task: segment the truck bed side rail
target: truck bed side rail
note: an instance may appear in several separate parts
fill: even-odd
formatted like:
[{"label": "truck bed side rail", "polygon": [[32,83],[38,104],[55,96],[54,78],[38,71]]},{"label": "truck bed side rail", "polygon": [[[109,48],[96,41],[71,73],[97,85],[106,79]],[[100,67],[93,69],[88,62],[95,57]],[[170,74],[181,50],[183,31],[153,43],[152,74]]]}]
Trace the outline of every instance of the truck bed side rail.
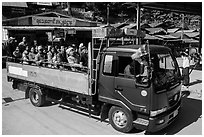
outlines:
[{"label": "truck bed side rail", "polygon": [[48,59],[43,60],[41,64],[37,64],[36,61],[30,61],[32,60],[24,61],[24,60],[12,57],[7,57],[7,62],[12,62],[21,64],[26,65],[38,66],[50,68],[64,70],[69,70],[77,72],[81,72],[80,71],[88,73],[88,67],[83,66],[79,64],[71,64],[66,62],[62,62],[58,63],[59,62],[53,63],[51,63],[46,60]]}]

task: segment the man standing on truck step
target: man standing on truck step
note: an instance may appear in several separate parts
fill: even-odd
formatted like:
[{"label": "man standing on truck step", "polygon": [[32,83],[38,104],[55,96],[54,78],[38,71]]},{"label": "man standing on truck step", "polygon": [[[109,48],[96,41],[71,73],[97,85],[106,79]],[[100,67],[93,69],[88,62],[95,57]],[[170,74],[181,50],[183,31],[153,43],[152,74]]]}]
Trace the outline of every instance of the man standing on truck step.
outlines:
[{"label": "man standing on truck step", "polygon": [[35,57],[35,61],[38,66],[41,66],[43,61],[45,61],[45,56],[43,52],[43,48],[40,44],[40,46],[38,46],[38,52]]}]

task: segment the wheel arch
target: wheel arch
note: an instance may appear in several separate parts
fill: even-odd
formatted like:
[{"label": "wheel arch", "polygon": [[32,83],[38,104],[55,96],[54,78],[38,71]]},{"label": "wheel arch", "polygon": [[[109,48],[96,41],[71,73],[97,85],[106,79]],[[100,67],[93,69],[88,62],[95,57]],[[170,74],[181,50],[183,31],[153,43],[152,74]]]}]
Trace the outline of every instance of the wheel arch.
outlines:
[{"label": "wheel arch", "polygon": [[104,102],[104,103],[101,110],[101,119],[102,121],[106,119],[107,117],[108,119],[108,114],[110,109],[112,106],[116,106],[120,107],[124,109],[133,115],[132,111],[126,104],[119,100],[114,99],[101,96],[99,96],[99,100],[103,102]]}]

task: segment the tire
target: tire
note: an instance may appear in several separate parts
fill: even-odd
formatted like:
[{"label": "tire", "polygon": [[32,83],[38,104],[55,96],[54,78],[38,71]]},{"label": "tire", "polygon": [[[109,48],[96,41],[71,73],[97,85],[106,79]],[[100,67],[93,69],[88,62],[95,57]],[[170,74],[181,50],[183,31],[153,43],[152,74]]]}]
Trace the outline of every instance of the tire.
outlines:
[{"label": "tire", "polygon": [[130,132],[133,128],[133,117],[131,113],[132,112],[129,112],[126,110],[120,107],[114,106],[113,105],[109,111],[109,115],[108,113],[109,119],[109,121],[113,128],[117,130],[118,131],[125,133]]},{"label": "tire", "polygon": [[45,96],[43,95],[42,94],[40,90],[41,89],[31,88],[29,91],[29,97],[32,104],[37,107],[43,106],[45,102]]}]

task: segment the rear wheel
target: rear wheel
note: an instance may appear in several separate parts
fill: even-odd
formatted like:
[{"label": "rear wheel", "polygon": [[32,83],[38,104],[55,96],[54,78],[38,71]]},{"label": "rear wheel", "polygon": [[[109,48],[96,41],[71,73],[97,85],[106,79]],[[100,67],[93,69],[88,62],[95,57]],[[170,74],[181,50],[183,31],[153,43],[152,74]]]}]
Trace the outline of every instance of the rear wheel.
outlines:
[{"label": "rear wheel", "polygon": [[114,129],[116,129],[118,131],[125,133],[130,132],[133,128],[133,118],[131,112],[129,112],[126,110],[120,107],[114,106],[113,105],[109,111],[109,119],[110,123]]},{"label": "rear wheel", "polygon": [[32,88],[31,88],[29,92],[29,96],[31,103],[35,106],[39,107],[43,105],[44,105],[45,101],[45,96],[41,93],[40,89]]}]

